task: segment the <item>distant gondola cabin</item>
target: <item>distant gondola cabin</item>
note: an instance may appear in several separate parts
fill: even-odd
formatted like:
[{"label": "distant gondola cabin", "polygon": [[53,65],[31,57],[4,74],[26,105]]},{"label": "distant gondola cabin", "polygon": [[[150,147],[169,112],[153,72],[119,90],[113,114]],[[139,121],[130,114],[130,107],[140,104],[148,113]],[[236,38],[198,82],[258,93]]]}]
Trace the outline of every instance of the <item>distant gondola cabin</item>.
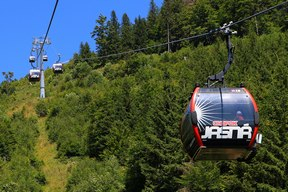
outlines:
[{"label": "distant gondola cabin", "polygon": [[36,58],[34,57],[36,56],[30,56],[29,58],[29,62],[32,63],[34,63]]},{"label": "distant gondola cabin", "polygon": [[46,62],[47,60],[48,62],[48,56],[47,55],[43,55],[42,60]]},{"label": "distant gondola cabin", "polygon": [[63,73],[63,64],[61,63],[56,63],[54,64],[53,64],[52,68],[54,73],[56,74],[59,73]]},{"label": "distant gondola cabin", "polygon": [[38,69],[31,69],[29,72],[29,81],[32,82],[40,81],[40,70]]},{"label": "distant gondola cabin", "polygon": [[191,99],[184,114],[180,128],[181,135],[181,139],[188,154],[194,160],[245,160],[252,156],[257,143],[261,143],[261,136],[258,132],[259,119],[258,110],[255,100],[246,88],[204,88],[196,87],[193,92]]}]

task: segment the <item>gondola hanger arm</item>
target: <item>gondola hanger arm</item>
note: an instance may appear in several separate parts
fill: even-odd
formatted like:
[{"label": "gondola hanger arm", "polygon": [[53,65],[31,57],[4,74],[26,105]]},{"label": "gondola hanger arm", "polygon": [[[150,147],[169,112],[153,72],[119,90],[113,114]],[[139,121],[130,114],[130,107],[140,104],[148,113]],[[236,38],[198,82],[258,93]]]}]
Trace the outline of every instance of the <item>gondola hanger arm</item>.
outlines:
[{"label": "gondola hanger arm", "polygon": [[[232,21],[228,24],[225,23],[220,29],[220,31],[221,31],[225,34],[226,38],[226,42],[228,53],[228,61],[223,70],[216,74],[209,76],[207,80],[208,87],[211,86],[209,82],[211,81],[215,82],[219,82],[223,84],[224,84],[224,75],[226,74],[230,67],[233,61],[233,46],[231,42],[231,35],[233,34],[237,34],[237,31],[232,31],[230,28],[233,22]],[[214,82],[213,85],[215,84]]]}]

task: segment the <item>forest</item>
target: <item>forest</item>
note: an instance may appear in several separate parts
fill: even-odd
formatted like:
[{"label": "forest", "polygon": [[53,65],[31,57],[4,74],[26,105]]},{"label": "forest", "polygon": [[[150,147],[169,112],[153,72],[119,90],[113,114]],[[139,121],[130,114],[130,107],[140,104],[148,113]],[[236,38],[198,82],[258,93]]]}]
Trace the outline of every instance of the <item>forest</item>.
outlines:
[{"label": "forest", "polygon": [[[20,191],[65,191],[69,192],[114,191],[138,192],[136,191],[179,192],[209,191],[216,192],[232,191],[253,192],[284,192],[288,190],[288,62],[287,58],[288,46],[288,24],[287,5],[273,10],[236,25],[231,28],[239,33],[231,38],[234,48],[234,62],[225,77],[226,87],[238,87],[242,82],[255,98],[259,109],[260,119],[260,131],[263,135],[263,141],[255,157],[249,162],[227,161],[199,161],[193,162],[185,151],[180,139],[179,124],[196,82],[205,85],[207,77],[222,70],[227,61],[227,51],[224,36],[220,33],[214,33],[210,36],[167,44],[167,38],[171,42],[211,31],[231,21],[235,22],[268,8],[283,2],[273,0],[197,0],[193,1],[165,0],[160,8],[151,0],[149,11],[146,18],[137,17],[132,24],[127,14],[124,14],[120,23],[114,10],[109,18],[101,14],[96,20],[95,28],[91,30],[91,36],[95,41],[95,51],[86,42],[79,42],[80,48],[68,64],[64,64],[64,73],[55,75],[50,68],[45,71],[46,85],[46,99],[39,99],[39,83],[30,84],[27,77],[17,80],[13,80],[13,73],[3,73],[6,80],[0,84],[0,191],[10,192]],[[62,189],[54,190],[48,187],[51,183],[44,168],[46,161],[40,158],[39,145],[43,133],[47,134],[49,144],[54,144],[57,154],[55,159],[65,166],[66,175],[59,175],[64,184]],[[147,49],[136,52],[131,51],[147,47]]]}]

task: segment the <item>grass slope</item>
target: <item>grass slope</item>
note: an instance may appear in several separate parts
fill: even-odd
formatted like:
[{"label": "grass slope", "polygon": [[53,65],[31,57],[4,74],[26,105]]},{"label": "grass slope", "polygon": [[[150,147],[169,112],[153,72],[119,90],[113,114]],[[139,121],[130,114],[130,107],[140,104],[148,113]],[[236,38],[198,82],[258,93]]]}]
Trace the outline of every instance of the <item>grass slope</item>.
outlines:
[{"label": "grass slope", "polygon": [[[38,160],[43,162],[42,169],[46,179],[46,185],[43,186],[43,191],[52,192],[61,192],[65,190],[66,183],[69,175],[69,171],[71,167],[71,163],[64,163],[60,162],[60,160],[56,158],[57,154],[56,144],[51,143],[48,138],[48,135],[45,129],[45,124],[46,118],[38,118],[39,136],[37,143],[35,147],[35,154]],[[9,102],[5,103],[7,109],[7,115],[12,116],[14,112],[23,111],[26,118],[36,116],[35,110],[36,104],[40,101],[39,96],[39,83],[33,84],[29,83],[27,79],[22,79],[14,83],[16,84],[17,88],[16,92],[14,93]]]},{"label": "grass slope", "polygon": [[36,155],[38,159],[43,161],[43,165],[42,169],[47,181],[47,183],[44,187],[44,191],[51,192],[60,192],[65,191],[66,182],[69,175],[69,171],[68,171],[71,164],[67,163],[67,164],[60,162],[57,158],[56,160],[57,152],[56,145],[57,144],[49,142],[47,133],[45,129],[45,122],[46,118],[39,118],[38,124],[39,128],[39,136],[37,144],[35,150],[36,148]]}]

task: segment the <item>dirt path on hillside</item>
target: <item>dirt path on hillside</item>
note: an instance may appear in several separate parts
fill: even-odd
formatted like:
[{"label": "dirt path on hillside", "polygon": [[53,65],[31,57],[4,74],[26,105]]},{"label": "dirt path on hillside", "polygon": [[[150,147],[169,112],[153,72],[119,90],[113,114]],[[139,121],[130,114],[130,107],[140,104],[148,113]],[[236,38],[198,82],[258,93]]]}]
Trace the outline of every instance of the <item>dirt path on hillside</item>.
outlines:
[{"label": "dirt path on hillside", "polygon": [[43,190],[45,192],[64,192],[67,181],[69,174],[69,170],[71,167],[71,165],[62,163],[57,159],[55,158],[57,154],[56,145],[55,143],[50,143],[48,139],[48,135],[45,129],[45,124],[46,118],[39,118],[38,124],[39,128],[39,137],[36,146],[35,151],[36,149],[36,156],[39,160],[44,162],[43,163],[42,170],[45,175],[47,183],[44,187]]}]

